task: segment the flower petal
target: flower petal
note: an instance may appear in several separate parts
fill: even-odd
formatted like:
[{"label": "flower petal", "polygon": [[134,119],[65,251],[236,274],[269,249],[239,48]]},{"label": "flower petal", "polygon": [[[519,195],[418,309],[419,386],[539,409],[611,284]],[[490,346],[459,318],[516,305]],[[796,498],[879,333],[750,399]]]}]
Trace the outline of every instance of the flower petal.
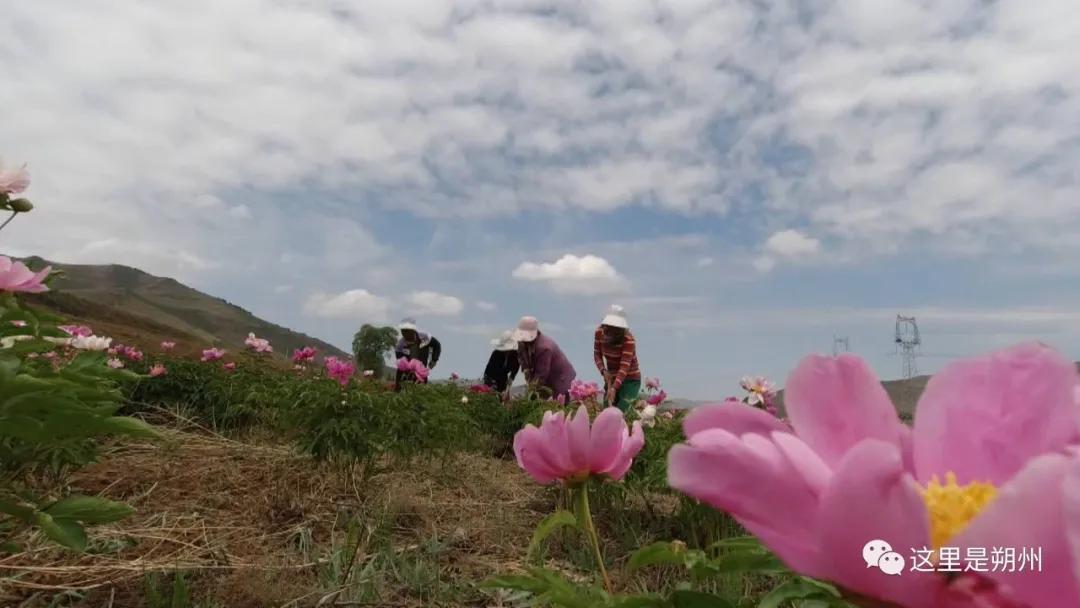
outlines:
[{"label": "flower petal", "polygon": [[1076,434],[1076,408],[1074,390],[1080,380],[1074,365],[1045,345],[1030,342],[986,356],[953,363],[931,378],[917,407],[914,428],[914,458],[918,478],[925,483],[934,475],[942,476],[950,470],[955,473],[960,484],[985,480],[1000,486],[1022,469],[1029,460],[1046,453],[1061,450]]},{"label": "flower petal", "polygon": [[645,440],[643,429],[640,421],[634,421],[632,431],[628,435],[624,428],[623,435],[622,446],[619,454],[609,470],[604,471],[611,479],[618,481],[622,479],[632,465],[633,460],[644,446]]},{"label": "flower petal", "polygon": [[590,444],[590,417],[587,409],[583,404],[570,419],[567,425],[568,454],[573,471],[587,471],[589,466]]},{"label": "flower petal", "polygon": [[561,471],[557,470],[548,459],[543,445],[544,439],[539,429],[530,424],[516,433],[513,446],[516,459],[520,467],[524,470],[537,482],[545,485],[551,483],[560,477]]},{"label": "flower petal", "polygon": [[924,573],[908,569],[900,576],[890,576],[875,567],[868,567],[862,557],[864,547],[872,540],[883,540],[906,560],[911,560],[913,550],[929,545],[929,518],[915,479],[904,469],[901,451],[892,443],[871,439],[860,443],[850,449],[840,462],[832,482],[822,495],[820,508],[821,548],[824,555],[831,556],[825,577],[848,589],[876,599],[891,601],[903,606],[932,606],[934,597],[945,579],[934,573]]},{"label": "flower petal", "polygon": [[1065,531],[1069,543],[1074,565],[1080,566],[1080,459],[1074,456],[1070,462],[1063,489],[1065,524]]},{"label": "flower petal", "polygon": [[792,432],[790,427],[764,411],[739,402],[703,405],[694,408],[685,418],[683,425],[685,436],[690,437],[702,431],[713,428],[721,428],[737,436],[749,433],[768,435],[774,432]]},{"label": "flower petal", "polygon": [[818,575],[822,567],[817,538],[817,519],[820,490],[814,480],[806,480],[790,464],[787,454],[794,450],[778,448],[768,436],[757,434],[745,434],[740,437],[724,429],[714,428],[695,433],[688,443],[674,446],[669,452],[668,463],[669,485],[677,490],[729,513],[789,565],[800,572],[813,576]]},{"label": "flower petal", "polygon": [[892,444],[900,450],[904,428],[893,405],[879,380],[862,359],[853,355],[841,355],[835,358],[814,355],[804,359],[791,375],[785,389],[785,403],[789,419],[797,434],[834,469],[847,452],[864,439],[877,439]]},{"label": "flower petal", "polygon": [[607,407],[597,417],[592,426],[589,453],[589,470],[594,473],[605,472],[612,468],[622,449],[623,439],[627,432],[627,426],[622,413],[617,407]]},{"label": "flower petal", "polygon": [[964,549],[971,547],[985,548],[989,556],[993,547],[1016,549],[1018,561],[1022,550],[1041,550],[1040,569],[1031,566],[1011,572],[1004,568],[982,574],[998,582],[1010,597],[1028,606],[1080,606],[1080,588],[1067,535],[1066,478],[1076,460],[1061,454],[1048,454],[1033,460],[1006,484],[999,488],[997,497],[965,530],[948,542],[949,546]]}]

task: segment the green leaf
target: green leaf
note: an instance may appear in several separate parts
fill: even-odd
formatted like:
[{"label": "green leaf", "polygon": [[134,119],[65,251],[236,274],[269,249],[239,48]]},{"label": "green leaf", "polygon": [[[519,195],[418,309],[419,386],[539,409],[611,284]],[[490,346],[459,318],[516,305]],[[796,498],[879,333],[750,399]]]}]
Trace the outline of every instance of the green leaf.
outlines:
[{"label": "green leaf", "polygon": [[104,422],[104,426],[105,430],[115,433],[138,437],[157,438],[161,435],[150,425],[141,420],[126,416],[114,416],[107,418]]},{"label": "green leaf", "polygon": [[560,510],[544,518],[537,527],[533,535],[527,553],[530,559],[532,558],[542,542],[556,530],[562,527],[578,527],[577,519],[574,514],[564,510]]},{"label": "green leaf", "polygon": [[55,519],[66,519],[78,521],[88,524],[98,524],[109,523],[121,520],[132,514],[134,510],[126,504],[97,497],[75,495],[64,498],[43,510]]},{"label": "green leaf", "polygon": [[479,585],[481,588],[500,589],[505,589],[517,591],[523,591],[538,595],[543,593],[549,589],[550,585],[545,581],[526,575],[504,575],[490,578]]},{"label": "green leaf", "polygon": [[56,519],[45,513],[40,512],[36,514],[36,522],[46,536],[55,542],[78,552],[85,551],[87,540],[85,531],[79,523],[71,520]]},{"label": "green leaf", "polygon": [[670,604],[666,601],[659,598],[653,597],[638,596],[624,598],[617,600],[612,604],[612,608],[669,608]]},{"label": "green leaf", "polygon": [[628,573],[632,573],[644,567],[663,564],[674,565],[685,563],[687,555],[685,545],[678,543],[661,541],[646,546],[639,549],[632,554],[628,562],[627,569]]},{"label": "green leaf", "polygon": [[694,591],[675,591],[671,597],[672,605],[676,608],[735,608],[735,606],[726,600],[720,597],[706,593]]},{"label": "green leaf", "polygon": [[4,500],[0,500],[0,512],[16,518],[28,523],[33,522],[35,510],[33,508],[17,504]]},{"label": "green leaf", "polygon": [[758,608],[778,608],[787,601],[798,599],[834,599],[840,596],[832,586],[803,578],[799,578],[787,582],[775,588],[759,601]]}]

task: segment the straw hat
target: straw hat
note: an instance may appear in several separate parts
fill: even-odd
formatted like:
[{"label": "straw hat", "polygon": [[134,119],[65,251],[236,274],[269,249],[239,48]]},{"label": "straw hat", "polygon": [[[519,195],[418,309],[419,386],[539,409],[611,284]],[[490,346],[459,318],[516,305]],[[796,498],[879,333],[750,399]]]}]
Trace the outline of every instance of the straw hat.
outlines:
[{"label": "straw hat", "polygon": [[629,327],[627,318],[623,308],[618,305],[611,305],[606,315],[600,323],[604,325],[617,328],[628,329]]},{"label": "straw hat", "polygon": [[516,342],[531,342],[535,340],[539,332],[538,321],[535,317],[529,316],[525,316],[520,319],[516,329],[511,336]]},{"label": "straw hat", "polygon": [[514,332],[511,330],[507,330],[502,333],[500,337],[492,340],[491,343],[492,347],[499,351],[512,351],[517,349],[517,343],[513,338]]}]

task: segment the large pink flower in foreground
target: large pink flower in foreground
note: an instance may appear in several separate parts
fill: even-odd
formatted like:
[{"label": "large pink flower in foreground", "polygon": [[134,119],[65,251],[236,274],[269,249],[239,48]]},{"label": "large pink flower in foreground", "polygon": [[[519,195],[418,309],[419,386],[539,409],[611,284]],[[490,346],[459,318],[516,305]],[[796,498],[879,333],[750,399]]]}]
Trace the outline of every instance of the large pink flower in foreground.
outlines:
[{"label": "large pink flower in foreground", "polygon": [[[836,358],[812,356],[802,362],[787,382],[785,400],[791,427],[753,406],[735,403],[701,407],[683,422],[688,443],[674,447],[669,454],[669,483],[675,488],[730,513],[788,564],[800,573],[826,579],[865,596],[913,608],[977,606],[1045,608],[1080,606],[1080,458],[1071,446],[1079,439],[1080,407],[1075,399],[1080,379],[1073,364],[1041,344],[1025,344],[986,356],[954,363],[932,378],[918,404],[913,430],[902,424],[882,385],[861,359],[847,354]],[[958,549],[963,570],[969,549],[986,551],[986,568],[948,579],[941,569],[949,564],[919,565],[918,551],[945,547]],[[903,575],[891,576],[863,561],[863,547],[871,540],[884,540],[907,561]],[[1040,567],[988,569],[992,549],[1041,549]]]},{"label": "large pink flower in foreground", "polygon": [[397,361],[397,367],[398,371],[412,373],[421,382],[425,382],[430,374],[429,370],[419,359],[407,359],[403,357]]},{"label": "large pink flower in foreground", "polygon": [[587,408],[583,404],[572,418],[561,412],[545,412],[541,426],[528,425],[515,435],[514,449],[518,464],[539,483],[546,484],[559,480],[569,483],[578,483],[593,475],[606,476],[615,481],[621,480],[632,465],[633,459],[644,446],[644,435],[640,422],[635,422],[630,432],[621,411],[615,407],[605,408],[591,425]]},{"label": "large pink flower in foreground", "polygon": [[24,263],[12,260],[6,256],[0,256],[0,291],[35,293],[48,292],[48,288],[43,282],[52,270],[50,265],[36,273],[30,270]]}]

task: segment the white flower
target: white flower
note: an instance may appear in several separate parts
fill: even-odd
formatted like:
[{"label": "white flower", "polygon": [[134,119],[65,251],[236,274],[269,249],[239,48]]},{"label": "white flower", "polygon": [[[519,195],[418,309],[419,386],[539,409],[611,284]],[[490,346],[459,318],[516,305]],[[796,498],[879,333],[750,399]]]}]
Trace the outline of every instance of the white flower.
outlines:
[{"label": "white flower", "polygon": [[461,403],[464,404],[468,404],[469,401],[467,396],[463,396],[461,400]]},{"label": "white flower", "polygon": [[654,405],[646,405],[640,413],[640,420],[643,426],[652,427],[656,424],[655,418],[657,413],[657,407]]},{"label": "white flower", "polygon": [[123,362],[116,358],[112,358],[107,361],[107,366],[113,369],[118,369],[124,367]]},{"label": "white flower", "polygon": [[364,370],[363,375],[365,377],[372,377],[374,374],[374,370]]},{"label": "white flower", "polygon": [[108,338],[90,335],[92,336],[78,336],[71,339],[71,345],[79,350],[103,351],[109,348],[112,342],[112,338]]},{"label": "white flower", "polygon": [[750,405],[756,405],[762,403],[762,398],[760,393],[751,390],[747,397],[747,403]]},{"label": "white flower", "polygon": [[17,335],[15,336],[10,336],[0,339],[0,347],[5,348],[11,348],[16,342],[28,340],[33,338],[33,336],[27,335]]}]

